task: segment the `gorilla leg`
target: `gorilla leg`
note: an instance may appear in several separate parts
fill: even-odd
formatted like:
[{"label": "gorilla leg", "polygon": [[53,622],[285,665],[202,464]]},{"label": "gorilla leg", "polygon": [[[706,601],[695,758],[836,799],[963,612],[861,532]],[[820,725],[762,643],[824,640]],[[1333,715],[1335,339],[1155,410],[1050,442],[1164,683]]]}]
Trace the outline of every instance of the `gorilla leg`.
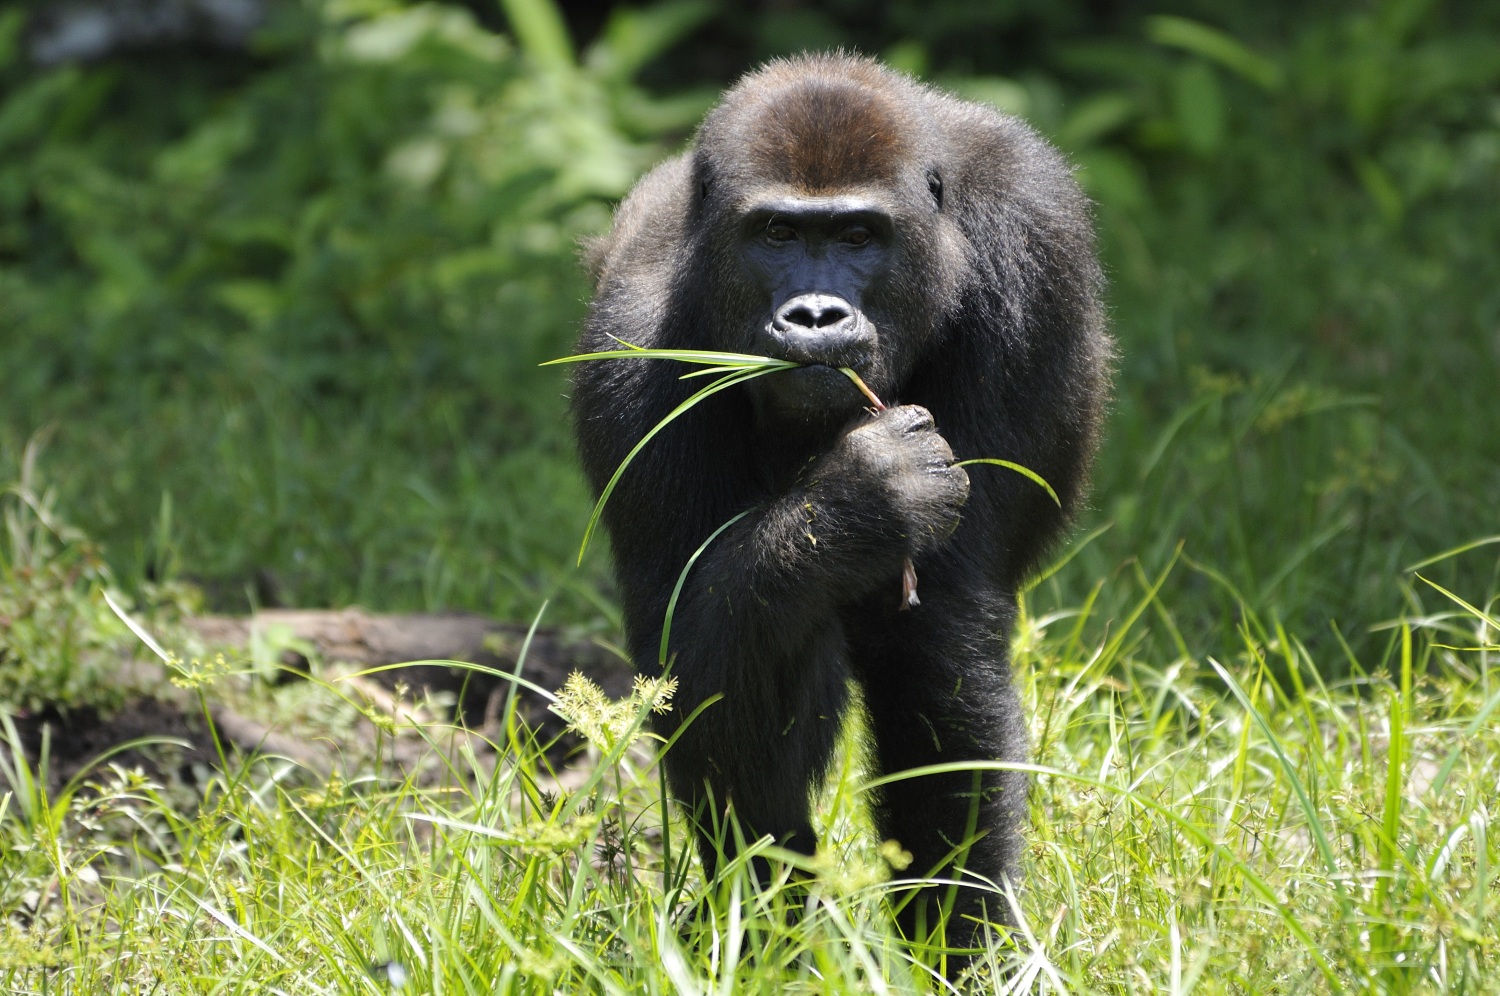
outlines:
[{"label": "gorilla leg", "polygon": [[[924,572],[923,606],[892,618],[886,605],[883,627],[850,625],[850,632],[862,634],[852,648],[855,673],[862,686],[881,775],[889,775],[924,766],[977,761],[1025,761],[1026,729],[1018,697],[1012,685],[1006,650],[1008,619],[999,618],[995,606],[1011,607],[1010,599],[992,599],[964,585],[925,583],[939,572]],[[1028,780],[1024,773],[983,770],[929,775],[895,781],[883,787],[875,804],[875,824],[884,838],[897,840],[914,857],[907,873],[962,882],[955,886],[929,886],[904,903],[897,918],[905,934],[913,940],[932,935],[942,925],[947,945],[963,947],[983,941],[982,923],[1013,923],[1007,899],[996,888],[1019,883],[1022,842],[1019,827],[1026,814]],[[941,605],[942,613],[923,611]]]},{"label": "gorilla leg", "polygon": [[[693,821],[706,876],[713,879],[720,857],[734,857],[740,837],[747,843],[768,835],[779,846],[811,855],[818,841],[810,820],[810,793],[827,771],[846,707],[848,673],[841,632],[833,625],[791,666],[793,662],[757,662],[763,665],[784,663],[724,684],[723,698],[704,709],[665,755],[669,784]],[[708,687],[703,676],[683,672],[677,697],[683,719],[698,703],[721,689]],[[769,863],[757,860],[754,873],[763,885],[768,882]]]}]

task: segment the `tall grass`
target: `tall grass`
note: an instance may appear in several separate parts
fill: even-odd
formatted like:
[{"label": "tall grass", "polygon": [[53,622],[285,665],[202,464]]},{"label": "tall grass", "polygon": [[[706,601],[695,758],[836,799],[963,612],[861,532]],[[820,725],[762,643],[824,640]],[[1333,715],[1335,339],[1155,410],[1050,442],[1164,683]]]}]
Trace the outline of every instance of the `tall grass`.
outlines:
[{"label": "tall grass", "polygon": [[[464,739],[436,779],[403,776],[352,755],[340,775],[324,781],[267,756],[215,776],[197,802],[108,763],[55,799],[10,732],[0,745],[9,788],[0,799],[0,900],[11,913],[0,936],[0,979],[10,992],[494,993],[499,992],[946,992],[934,969],[941,952],[913,950],[893,935],[886,905],[909,881],[887,863],[900,849],[870,837],[860,798],[872,784],[862,766],[857,719],[815,809],[824,848],[809,861],[756,842],[713,883],[703,882],[679,825],[663,834],[657,743],[641,735],[643,716],[666,692],[652,688],[615,707],[573,682],[555,706],[591,739],[588,762],[561,779],[511,713],[489,744]],[[1500,773],[1500,689],[1494,612],[1416,582],[1380,656],[1343,662],[1349,677],[1329,683],[1306,640],[1244,604],[1237,638],[1217,647],[1189,647],[1159,594],[1169,573],[1192,570],[1177,559],[1151,574],[1137,565],[1101,582],[1082,605],[1053,604],[1042,586],[1030,592],[1015,635],[1018,675],[1033,723],[1031,847],[1018,936],[997,946],[979,971],[1010,970],[992,984],[1013,992],[1499,992],[1500,837],[1491,810]],[[764,852],[784,871],[772,889],[756,890],[744,859]],[[1104,588],[1132,610],[1108,620],[1095,612]],[[442,730],[404,730],[388,716],[383,736],[442,738]],[[229,678],[209,695],[235,694]]]}]

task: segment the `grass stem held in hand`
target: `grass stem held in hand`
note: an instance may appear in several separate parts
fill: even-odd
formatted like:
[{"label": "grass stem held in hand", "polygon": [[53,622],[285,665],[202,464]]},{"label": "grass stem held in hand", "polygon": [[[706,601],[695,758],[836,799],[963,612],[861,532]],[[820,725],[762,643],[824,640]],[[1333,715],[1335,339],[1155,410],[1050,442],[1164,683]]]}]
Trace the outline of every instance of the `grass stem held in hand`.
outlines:
[{"label": "grass stem held in hand", "polygon": [[884,411],[887,407],[864,381],[860,375],[850,367],[838,367],[840,372],[846,375],[860,392],[869,400],[876,411]]},{"label": "grass stem held in hand", "polygon": [[[898,607],[898,611],[906,611],[920,604],[917,592],[917,578],[913,560],[909,557],[903,560],[901,579],[902,589],[901,600]],[[840,369],[871,402],[876,412],[884,411],[887,407],[866,383],[858,373],[848,366]]]}]

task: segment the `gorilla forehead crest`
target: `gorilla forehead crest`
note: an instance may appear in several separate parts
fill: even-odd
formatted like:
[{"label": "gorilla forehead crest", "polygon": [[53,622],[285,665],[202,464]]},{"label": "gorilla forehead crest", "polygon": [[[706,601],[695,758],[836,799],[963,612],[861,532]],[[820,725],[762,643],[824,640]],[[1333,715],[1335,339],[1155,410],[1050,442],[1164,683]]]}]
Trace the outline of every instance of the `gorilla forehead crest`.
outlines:
[{"label": "gorilla forehead crest", "polygon": [[825,56],[791,62],[774,63],[740,81],[705,124],[699,147],[734,148],[738,154],[736,162],[714,162],[715,169],[732,175],[744,172],[760,180],[786,184],[805,194],[849,190],[851,177],[884,185],[898,181],[898,165],[910,159],[912,121],[892,99],[893,86],[904,90],[906,80],[870,61],[842,56]]}]

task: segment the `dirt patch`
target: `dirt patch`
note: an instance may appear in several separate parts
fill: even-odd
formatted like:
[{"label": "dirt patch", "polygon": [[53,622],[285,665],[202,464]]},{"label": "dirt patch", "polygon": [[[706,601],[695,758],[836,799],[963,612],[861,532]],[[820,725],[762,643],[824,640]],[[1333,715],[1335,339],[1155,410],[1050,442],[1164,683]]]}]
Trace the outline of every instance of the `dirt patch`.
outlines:
[{"label": "dirt patch", "polygon": [[188,744],[170,743],[140,744],[111,755],[106,761],[129,767],[138,766],[159,782],[191,775],[191,766],[217,764],[217,758],[201,714],[190,713],[177,705],[152,698],[141,698],[106,716],[92,709],[50,710],[12,717],[33,771],[42,761],[44,739],[47,753],[45,777],[50,791],[55,791],[91,765],[104,753],[134,740],[171,738]]}]

